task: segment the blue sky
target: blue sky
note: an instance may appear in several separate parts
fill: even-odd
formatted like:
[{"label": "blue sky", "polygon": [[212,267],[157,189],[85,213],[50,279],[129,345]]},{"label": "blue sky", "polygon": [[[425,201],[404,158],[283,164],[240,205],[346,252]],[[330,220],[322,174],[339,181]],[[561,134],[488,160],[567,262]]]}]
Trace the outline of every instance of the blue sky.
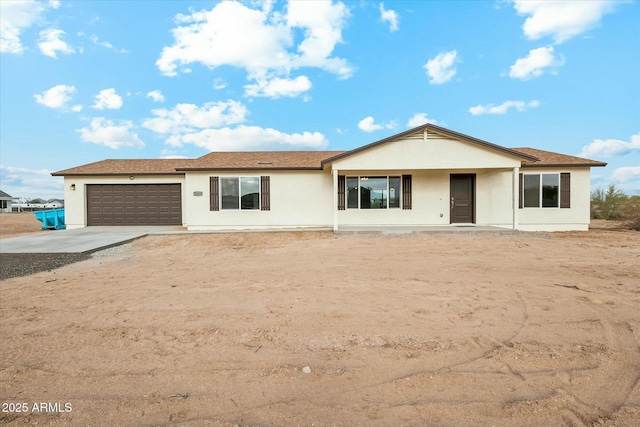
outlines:
[{"label": "blue sky", "polygon": [[0,0],[0,188],[15,197],[63,197],[62,178],[49,177],[50,172],[108,158],[198,157],[211,151],[262,150],[351,149],[428,122],[508,147],[532,147],[609,162],[608,167],[592,169],[592,189],[614,183],[630,194],[640,194],[640,6],[630,1],[331,1],[26,1]]}]

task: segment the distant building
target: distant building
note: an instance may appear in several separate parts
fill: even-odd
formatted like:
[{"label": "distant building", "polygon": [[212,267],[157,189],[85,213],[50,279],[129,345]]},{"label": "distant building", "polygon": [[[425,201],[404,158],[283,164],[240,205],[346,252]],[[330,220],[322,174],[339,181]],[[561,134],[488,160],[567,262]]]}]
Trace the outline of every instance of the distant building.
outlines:
[{"label": "distant building", "polygon": [[49,199],[45,204],[46,208],[49,209],[55,209],[64,208],[64,200],[60,199]]},{"label": "distant building", "polygon": [[14,200],[18,200],[18,198],[17,197],[13,197],[3,191],[0,190],[0,212],[4,213],[8,213],[12,212],[12,205]]}]

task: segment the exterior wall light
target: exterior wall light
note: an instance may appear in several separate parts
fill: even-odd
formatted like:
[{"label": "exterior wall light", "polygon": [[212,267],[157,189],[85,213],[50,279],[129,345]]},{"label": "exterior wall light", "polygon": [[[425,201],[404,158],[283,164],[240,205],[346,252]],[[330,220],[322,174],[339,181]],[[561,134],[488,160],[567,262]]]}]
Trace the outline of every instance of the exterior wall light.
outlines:
[{"label": "exterior wall light", "polygon": [[70,190],[73,191],[77,190],[76,189],[76,185],[75,184],[71,184],[70,186]]},{"label": "exterior wall light", "polygon": [[129,178],[130,180],[134,180],[136,178],[132,175],[130,175]]}]

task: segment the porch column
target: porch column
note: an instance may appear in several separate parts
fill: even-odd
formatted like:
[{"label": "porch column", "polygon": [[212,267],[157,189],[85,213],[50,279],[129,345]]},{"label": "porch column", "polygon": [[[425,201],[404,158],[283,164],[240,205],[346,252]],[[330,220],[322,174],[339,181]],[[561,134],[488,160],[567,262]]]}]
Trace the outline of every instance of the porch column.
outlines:
[{"label": "porch column", "polygon": [[332,169],[333,181],[333,232],[338,231],[338,169]]},{"label": "porch column", "polygon": [[519,167],[515,167],[513,170],[512,196],[513,214],[513,229],[517,230],[519,226]]}]

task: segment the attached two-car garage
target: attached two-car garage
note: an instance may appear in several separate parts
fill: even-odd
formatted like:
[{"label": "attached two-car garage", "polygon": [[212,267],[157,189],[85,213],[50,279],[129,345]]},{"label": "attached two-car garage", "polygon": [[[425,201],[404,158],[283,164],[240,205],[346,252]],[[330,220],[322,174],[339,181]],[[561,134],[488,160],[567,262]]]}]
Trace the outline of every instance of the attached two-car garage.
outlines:
[{"label": "attached two-car garage", "polygon": [[126,225],[182,225],[181,184],[88,184],[86,188],[87,204],[87,225],[91,226]]}]

